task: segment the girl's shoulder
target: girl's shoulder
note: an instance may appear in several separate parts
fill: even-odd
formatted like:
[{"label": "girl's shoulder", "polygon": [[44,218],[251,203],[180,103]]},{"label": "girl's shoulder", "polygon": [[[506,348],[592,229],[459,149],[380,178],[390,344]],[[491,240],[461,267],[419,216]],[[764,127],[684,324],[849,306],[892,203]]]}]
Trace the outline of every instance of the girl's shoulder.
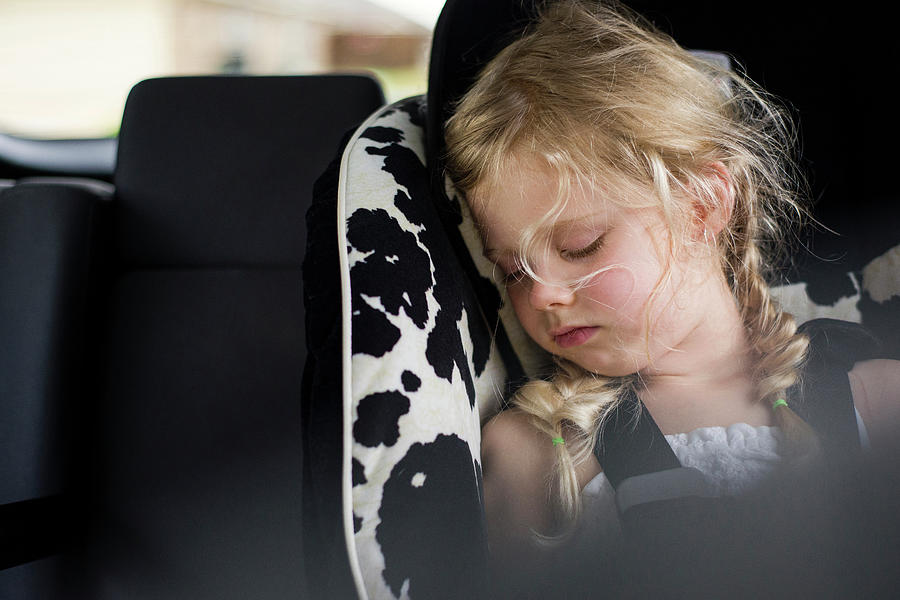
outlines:
[{"label": "girl's shoulder", "polygon": [[[549,483],[553,481],[552,474],[558,459],[553,435],[538,428],[527,413],[517,408],[511,408],[501,412],[486,423],[482,429],[481,452],[485,480],[501,481],[510,486],[510,494],[538,492],[541,498],[546,498]],[[592,459],[575,466],[578,480],[581,487],[602,471],[597,461]]]},{"label": "girl's shoulder", "polygon": [[532,531],[549,531],[553,524],[553,510],[547,490],[555,459],[555,453],[547,435],[535,427],[525,413],[515,409],[509,409],[500,413],[485,424],[482,430],[482,462],[485,506],[489,541],[495,549],[506,549],[517,557],[499,557],[499,562],[513,564],[525,558],[517,554],[532,546]]},{"label": "girl's shoulder", "polygon": [[887,359],[874,359],[857,362],[849,373],[849,378],[854,404],[866,427],[873,449],[883,449],[892,444],[896,444],[897,435],[900,431],[900,361]]},{"label": "girl's shoulder", "polygon": [[484,470],[502,468],[518,472],[551,469],[555,459],[551,441],[548,435],[536,427],[528,415],[519,409],[513,408],[500,412],[486,423],[482,429],[481,448]]}]

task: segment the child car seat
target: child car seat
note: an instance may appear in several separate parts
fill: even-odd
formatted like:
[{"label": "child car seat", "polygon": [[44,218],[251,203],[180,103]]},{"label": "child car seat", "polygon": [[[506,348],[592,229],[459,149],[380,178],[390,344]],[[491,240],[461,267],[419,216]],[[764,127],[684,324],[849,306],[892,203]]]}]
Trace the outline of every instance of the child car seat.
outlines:
[{"label": "child car seat", "polygon": [[[448,108],[453,98],[438,82],[453,81],[456,96],[469,84],[455,81],[461,58],[471,80],[481,63],[502,46],[497,26],[511,30],[528,16],[527,3],[469,3],[448,1],[437,26],[432,54],[428,104],[423,97],[403,101],[374,114],[348,141],[342,156],[319,182],[308,218],[309,248],[304,266],[309,354],[305,375],[306,532],[317,531],[318,563],[310,563],[311,584],[334,593],[374,597],[464,597],[484,590],[485,547],[482,523],[480,461],[480,423],[496,410],[510,383],[539,370],[541,355],[522,350],[529,344],[505,307],[481,253],[464,205],[452,188],[446,189],[440,162],[442,117],[432,107]],[[474,43],[463,49],[446,33],[464,30]]]},{"label": "child car seat", "polygon": [[[326,592],[377,598],[478,596],[484,589],[484,535],[482,521],[479,424],[495,412],[523,377],[546,375],[547,358],[526,338],[503,298],[504,291],[484,259],[464,202],[442,172],[443,123],[480,68],[534,16],[536,3],[508,0],[486,3],[472,0],[448,0],[438,21],[433,43],[427,96],[401,101],[376,113],[348,139],[343,151],[319,181],[308,219],[310,245],[304,266],[309,354],[304,375],[305,528],[316,544],[316,562],[310,562],[310,581]],[[862,319],[855,300],[824,307],[811,300],[802,282],[794,282],[781,296],[802,321],[818,315]]]}]

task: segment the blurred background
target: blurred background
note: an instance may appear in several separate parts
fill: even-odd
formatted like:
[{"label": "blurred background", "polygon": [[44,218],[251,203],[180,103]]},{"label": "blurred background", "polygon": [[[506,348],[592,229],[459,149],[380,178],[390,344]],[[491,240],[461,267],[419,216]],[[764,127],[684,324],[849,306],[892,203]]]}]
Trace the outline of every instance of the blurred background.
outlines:
[{"label": "blurred background", "polygon": [[301,74],[327,72],[371,72],[380,80],[389,101],[424,92],[432,29],[445,0],[0,0],[0,132],[35,138],[103,137],[116,135],[127,93],[134,84],[146,77],[218,73],[267,74]]}]

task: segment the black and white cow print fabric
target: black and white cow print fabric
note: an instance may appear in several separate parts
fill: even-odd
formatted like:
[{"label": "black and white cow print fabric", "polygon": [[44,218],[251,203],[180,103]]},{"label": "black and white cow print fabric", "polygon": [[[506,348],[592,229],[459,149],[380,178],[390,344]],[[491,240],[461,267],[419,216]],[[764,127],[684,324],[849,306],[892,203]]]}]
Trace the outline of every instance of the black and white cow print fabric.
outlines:
[{"label": "black and white cow print fabric", "polygon": [[[342,157],[338,195],[339,249],[341,255],[343,318],[344,503],[345,533],[352,570],[360,597],[381,598],[469,597],[482,589],[485,560],[480,460],[480,428],[483,419],[498,410],[508,373],[493,341],[497,325],[488,323],[452,248],[430,194],[429,174],[424,165],[424,100],[416,97],[385,108],[362,125],[348,143]],[[466,238],[477,240],[469,223]]]},{"label": "black and white cow print fabric", "polygon": [[[341,161],[338,191],[338,242],[341,266],[343,413],[343,508],[345,541],[356,588],[360,598],[419,598],[475,596],[482,591],[485,559],[480,458],[480,425],[498,410],[508,386],[508,369],[497,348],[496,333],[504,333],[526,377],[546,374],[550,360],[525,335],[504,299],[503,286],[482,254],[480,242],[467,209],[448,181],[446,195],[458,215],[458,228],[480,280],[496,293],[498,310],[486,310],[474,291],[473,274],[462,267],[436,208],[424,162],[424,98],[411,98],[382,109],[359,128],[347,144]],[[864,322],[866,313],[896,326],[900,309],[900,245],[870,263],[863,271],[845,275],[845,284],[822,296],[814,284],[794,283],[778,287],[775,295],[801,322],[822,316]]]},{"label": "black and white cow print fabric", "polygon": [[[822,268],[806,274],[809,281],[798,281],[774,287],[773,291],[780,304],[801,323],[817,318],[829,318],[862,323],[882,342],[881,354],[886,357],[900,359],[900,268],[900,245],[896,245],[868,262],[859,270],[844,271],[824,263]],[[900,228],[896,235],[900,239]]]}]

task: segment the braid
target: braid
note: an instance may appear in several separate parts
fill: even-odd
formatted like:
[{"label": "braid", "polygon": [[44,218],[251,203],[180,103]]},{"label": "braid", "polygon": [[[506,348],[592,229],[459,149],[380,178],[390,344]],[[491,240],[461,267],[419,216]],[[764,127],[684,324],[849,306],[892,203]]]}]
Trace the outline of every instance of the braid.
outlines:
[{"label": "braid", "polygon": [[769,286],[761,274],[761,254],[756,244],[749,242],[740,265],[743,269],[737,274],[738,291],[744,322],[749,331],[751,344],[757,357],[756,374],[760,400],[774,402],[777,396],[796,381],[797,369],[804,359],[808,342],[805,337],[796,333],[797,325],[792,315],[783,311],[771,294]]},{"label": "braid", "polygon": [[[739,301],[743,319],[749,333],[749,340],[756,356],[755,377],[760,401],[772,405],[785,391],[797,381],[799,370],[807,355],[809,340],[805,335],[797,333],[797,325],[793,315],[783,311],[776,300],[772,297],[769,285],[763,275],[764,257],[752,235],[748,235],[739,260],[733,262],[735,294]],[[811,458],[819,454],[820,447],[815,433],[796,413],[783,404],[774,410],[775,422],[782,430],[792,459],[802,460]],[[754,229],[753,224],[748,222],[747,233],[752,234]]]},{"label": "braid", "polygon": [[555,476],[551,477],[551,488],[558,495],[553,504],[558,511],[557,522],[563,525],[562,537],[571,532],[567,528],[575,524],[581,509],[581,492],[575,468],[591,458],[602,421],[615,407],[631,384],[629,378],[609,378],[589,372],[571,362],[557,358],[557,371],[551,381],[539,380],[531,381],[519,390],[512,403],[529,416],[533,426],[547,435],[548,439],[565,438],[565,444],[555,444],[556,457]]}]

